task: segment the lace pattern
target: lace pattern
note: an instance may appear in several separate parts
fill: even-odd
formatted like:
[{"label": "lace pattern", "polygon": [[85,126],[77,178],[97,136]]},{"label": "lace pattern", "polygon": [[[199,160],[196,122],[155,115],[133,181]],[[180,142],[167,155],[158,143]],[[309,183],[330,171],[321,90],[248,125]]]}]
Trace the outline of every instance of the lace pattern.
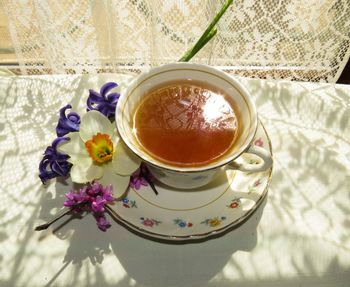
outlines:
[{"label": "lace pattern", "polygon": [[[162,64],[177,61],[182,55],[195,41],[218,10],[223,1],[209,0],[162,0],[76,1],[24,1],[2,0],[2,7],[8,17],[11,36],[22,74],[73,73],[95,73],[101,72],[132,73]],[[217,66],[231,73],[249,77],[272,78],[282,78],[309,81],[319,81],[336,82],[350,55],[349,17],[350,13],[349,0],[263,0],[259,1],[247,0],[236,0],[218,24],[218,34],[192,61]]]}]

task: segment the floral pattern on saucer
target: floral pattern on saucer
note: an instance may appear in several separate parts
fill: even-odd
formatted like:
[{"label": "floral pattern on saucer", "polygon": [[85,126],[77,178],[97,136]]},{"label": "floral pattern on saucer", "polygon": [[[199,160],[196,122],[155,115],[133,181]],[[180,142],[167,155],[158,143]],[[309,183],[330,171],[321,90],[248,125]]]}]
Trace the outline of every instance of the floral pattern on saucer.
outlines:
[{"label": "floral pattern on saucer", "polygon": [[[206,237],[217,234],[237,225],[252,214],[266,196],[272,169],[263,172],[253,173],[246,173],[224,169],[215,181],[201,188],[193,190],[175,190],[162,184],[154,183],[158,191],[157,196],[149,186],[143,186],[139,189],[131,189],[124,200],[116,203],[113,207],[119,217],[118,219],[134,230],[152,237],[170,240],[186,240]],[[253,144],[264,148],[271,153],[271,144],[267,134],[260,122]]]},{"label": "floral pattern on saucer", "polygon": [[241,200],[238,198],[236,198],[230,201],[232,202],[228,205],[226,206],[229,208],[234,209],[239,207],[241,203]]},{"label": "floral pattern on saucer", "polygon": [[181,228],[192,227],[193,225],[193,223],[189,222],[184,221],[186,220],[180,219],[174,219],[174,224],[179,226]]},{"label": "floral pattern on saucer", "polygon": [[204,224],[211,227],[216,227],[221,225],[224,220],[226,220],[226,217],[224,216],[221,217],[216,217],[204,220],[204,221],[200,223],[203,224]]},{"label": "floral pattern on saucer", "polygon": [[147,218],[141,217],[140,220],[141,220],[141,224],[142,224],[147,227],[153,227],[154,225],[158,225],[162,222],[161,221],[154,219]]},{"label": "floral pattern on saucer", "polygon": [[128,208],[137,208],[137,205],[135,200],[129,200],[127,197],[122,200],[123,204],[123,207]]}]

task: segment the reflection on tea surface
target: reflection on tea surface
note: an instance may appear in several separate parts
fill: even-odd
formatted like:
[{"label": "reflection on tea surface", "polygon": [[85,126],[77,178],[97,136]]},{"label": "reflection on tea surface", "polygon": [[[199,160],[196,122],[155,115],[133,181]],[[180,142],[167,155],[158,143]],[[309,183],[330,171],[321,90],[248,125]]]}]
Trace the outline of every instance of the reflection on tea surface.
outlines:
[{"label": "reflection on tea surface", "polygon": [[145,94],[142,101],[136,109],[134,120],[134,130],[139,143],[146,149],[149,154],[160,161],[176,166],[184,167],[204,165],[216,160],[230,149],[234,142],[237,133],[238,123],[234,109],[234,105],[222,91],[205,83],[187,80],[169,82],[153,89]]}]

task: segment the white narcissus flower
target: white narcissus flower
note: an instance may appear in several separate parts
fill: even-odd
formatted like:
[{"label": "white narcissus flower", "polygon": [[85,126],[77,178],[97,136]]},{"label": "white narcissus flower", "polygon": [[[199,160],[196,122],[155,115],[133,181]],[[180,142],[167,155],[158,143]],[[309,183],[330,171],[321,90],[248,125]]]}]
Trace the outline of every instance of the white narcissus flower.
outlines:
[{"label": "white narcissus flower", "polygon": [[86,183],[97,179],[101,184],[106,185],[112,184],[114,196],[121,196],[125,191],[129,184],[130,176],[140,165],[141,161],[130,151],[127,148],[119,137],[116,130],[115,125],[110,122],[109,119],[97,111],[89,111],[81,119],[80,129],[79,132],[73,132],[68,134],[70,141],[63,143],[58,147],[58,151],[69,155],[71,157],[67,160],[72,164],[70,175],[73,182],[80,183]]}]

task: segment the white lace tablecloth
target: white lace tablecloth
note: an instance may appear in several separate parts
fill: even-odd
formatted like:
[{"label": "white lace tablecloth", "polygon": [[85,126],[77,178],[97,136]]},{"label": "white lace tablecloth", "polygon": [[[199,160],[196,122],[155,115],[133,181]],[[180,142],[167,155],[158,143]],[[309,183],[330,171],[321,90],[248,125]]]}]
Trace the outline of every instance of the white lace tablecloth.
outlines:
[{"label": "white lace tablecloth", "polygon": [[84,110],[89,88],[97,89],[108,80],[120,82],[129,76],[107,74],[95,76],[79,76],[0,77],[0,279],[0,286],[150,286],[154,287],[189,286],[349,286],[350,276],[350,86],[243,79],[239,79],[255,97],[260,117],[268,132],[272,142],[274,157],[274,169],[266,203],[242,226],[220,237],[199,243],[181,244],[167,244],[143,238],[133,233],[116,223],[105,233],[99,232],[92,216],[72,220],[66,224],[64,220],[54,224],[52,228],[43,232],[33,232],[34,227],[48,219],[61,208],[68,187],[54,180],[46,189],[38,178],[38,163],[46,146],[50,144],[55,137],[54,129],[57,122],[59,108],[68,103]]}]

